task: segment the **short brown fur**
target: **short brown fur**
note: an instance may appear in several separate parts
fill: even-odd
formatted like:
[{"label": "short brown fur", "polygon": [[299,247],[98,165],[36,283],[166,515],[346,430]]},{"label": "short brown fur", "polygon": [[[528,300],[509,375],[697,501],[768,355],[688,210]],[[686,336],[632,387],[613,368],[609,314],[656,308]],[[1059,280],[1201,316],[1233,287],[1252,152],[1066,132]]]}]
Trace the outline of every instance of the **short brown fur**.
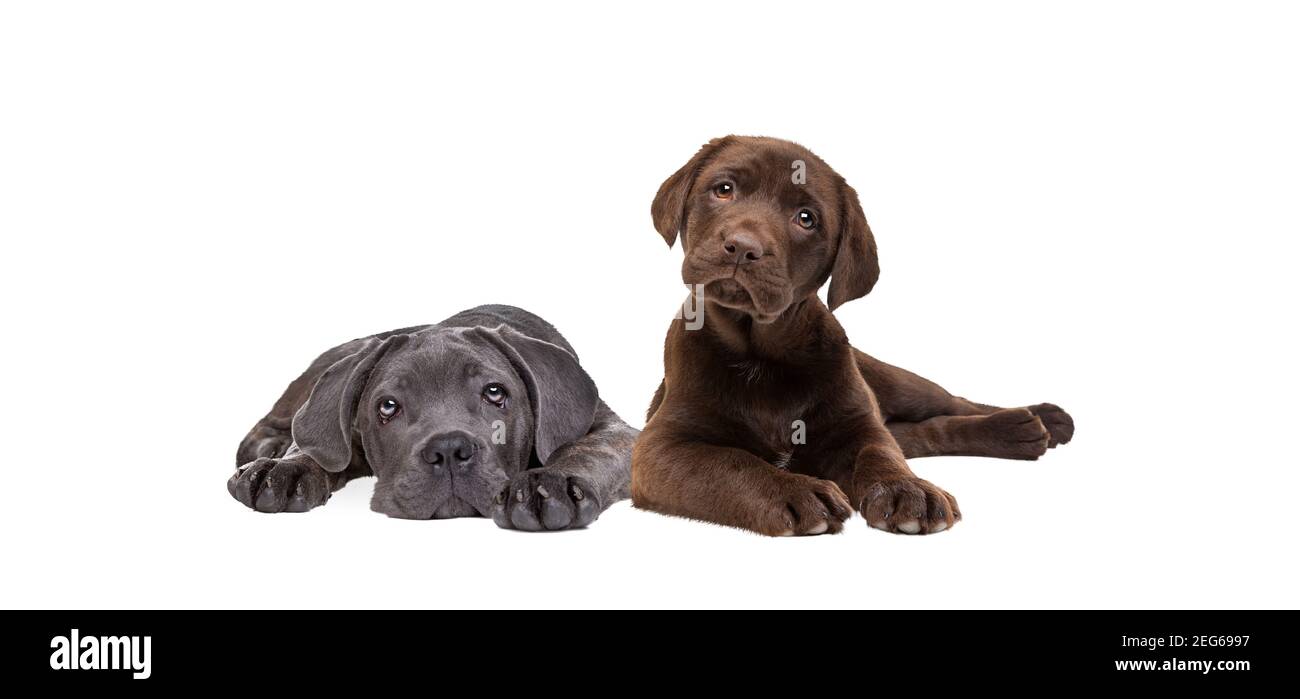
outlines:
[{"label": "short brown fur", "polygon": [[[703,326],[692,330],[687,316],[671,323],[665,345],[665,377],[652,401],[645,430],[634,448],[631,489],[634,506],[775,535],[836,533],[855,509],[875,528],[898,533],[933,533],[949,529],[962,517],[955,497],[912,473],[905,458],[938,455],[968,455],[1031,460],[1073,437],[1073,419],[1053,404],[1003,409],[952,396],[937,384],[853,349],[831,310],[870,291],[879,274],[875,241],[853,189],[821,159],[798,144],[767,138],[729,136],[712,141],[662,184],[651,208],[655,227],[670,246],[680,234],[685,252],[683,281],[702,290]],[[816,293],[829,278],[828,307]],[[810,229],[801,224],[805,210],[814,222]],[[801,162],[806,178],[792,177]]]}]

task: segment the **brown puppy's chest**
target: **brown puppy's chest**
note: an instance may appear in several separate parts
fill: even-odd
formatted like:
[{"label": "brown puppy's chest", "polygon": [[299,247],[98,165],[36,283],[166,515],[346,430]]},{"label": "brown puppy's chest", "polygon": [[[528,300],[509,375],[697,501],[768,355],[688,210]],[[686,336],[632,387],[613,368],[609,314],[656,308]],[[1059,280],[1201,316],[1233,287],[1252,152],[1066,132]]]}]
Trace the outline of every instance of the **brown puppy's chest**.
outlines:
[{"label": "brown puppy's chest", "polygon": [[781,325],[757,325],[711,308],[703,329],[691,332],[680,321],[671,326],[666,346],[665,400],[668,418],[703,442],[743,449],[781,467],[818,433],[824,442],[849,404],[867,407],[872,400],[863,394],[869,390],[856,370],[846,336],[823,305],[809,304]]},{"label": "brown puppy's chest", "polygon": [[749,358],[722,362],[711,373],[714,395],[720,399],[715,409],[724,433],[733,446],[745,449],[779,466],[784,466],[798,447],[805,442],[810,426],[828,388],[825,376],[804,367],[776,361]]}]

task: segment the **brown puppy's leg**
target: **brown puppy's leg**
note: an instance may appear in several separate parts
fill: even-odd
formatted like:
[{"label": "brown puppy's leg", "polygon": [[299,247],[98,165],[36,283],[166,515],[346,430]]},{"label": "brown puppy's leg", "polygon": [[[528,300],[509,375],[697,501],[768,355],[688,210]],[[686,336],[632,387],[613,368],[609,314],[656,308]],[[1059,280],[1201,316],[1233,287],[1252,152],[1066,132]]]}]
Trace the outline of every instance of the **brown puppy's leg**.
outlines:
[{"label": "brown puppy's leg", "polygon": [[1024,408],[1003,410],[986,416],[938,416],[919,422],[891,422],[886,425],[907,458],[944,455],[965,456],[985,456],[997,458],[1035,460],[1048,450],[1050,435],[1039,418]]},{"label": "brown puppy's leg", "polygon": [[854,356],[857,367],[876,395],[887,424],[907,458],[942,455],[979,456],[1030,460],[1038,458],[1048,449],[1070,441],[1074,431],[1073,419],[1058,406],[1046,403],[1022,408],[1005,409],[978,403],[954,396],[937,384],[905,370],[885,363],[855,349]]},{"label": "brown puppy's leg", "polygon": [[945,491],[912,473],[892,436],[886,439],[873,434],[857,453],[852,478],[852,491],[859,510],[871,527],[892,533],[919,534],[937,533],[951,528],[961,517],[956,499]]},{"label": "brown puppy's leg", "polygon": [[953,395],[934,382],[913,373],[878,360],[855,348],[853,353],[856,366],[876,396],[886,421],[920,422],[929,418],[944,415],[985,415],[998,411],[998,407],[981,404]]},{"label": "brown puppy's leg", "polygon": [[[875,412],[860,412],[846,419],[836,419],[832,416],[852,414],[854,410],[841,406],[826,406],[825,411],[809,417],[808,444],[797,447],[790,465],[791,470],[800,473],[817,473],[836,482],[850,497],[852,503],[872,527],[893,533],[914,534],[931,534],[949,529],[961,518],[956,499],[941,488],[915,475],[910,468],[899,445]],[[816,424],[825,426],[814,431]]]},{"label": "brown puppy's leg", "polygon": [[891,421],[885,424],[899,444],[907,458],[947,455],[960,456],[982,456],[996,458],[1035,460],[1049,449],[1070,441],[1074,430],[1072,418],[1066,412],[1051,404],[1040,404],[1033,407],[1002,409],[983,416],[938,416],[917,422]]},{"label": "brown puppy's leg", "polygon": [[839,532],[852,512],[848,499],[837,485],[830,481],[784,471],[744,450],[690,441],[654,429],[653,425],[643,433],[634,450],[631,494],[635,507],[741,528],[771,536],[808,535]]}]

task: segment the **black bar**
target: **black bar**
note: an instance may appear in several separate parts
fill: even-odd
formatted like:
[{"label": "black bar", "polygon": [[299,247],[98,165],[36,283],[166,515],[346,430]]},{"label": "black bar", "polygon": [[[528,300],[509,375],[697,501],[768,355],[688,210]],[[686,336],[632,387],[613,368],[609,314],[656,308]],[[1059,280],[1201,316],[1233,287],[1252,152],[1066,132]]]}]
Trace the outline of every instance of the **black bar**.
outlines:
[{"label": "black bar", "polygon": [[[5,680],[53,688],[111,686],[134,693],[166,688],[232,691],[338,690],[345,682],[413,683],[433,694],[448,692],[459,682],[488,691],[535,690],[553,674],[596,691],[687,691],[687,687],[769,690],[786,681],[820,682],[823,673],[876,694],[897,679],[921,694],[937,683],[960,688],[1029,689],[1103,687],[1245,687],[1286,685],[1296,668],[1295,612],[958,612],[924,611],[675,613],[530,612],[346,611],[261,611],[36,611],[4,613],[3,652]],[[51,668],[60,638],[70,641],[74,628],[81,643],[96,646],[88,659],[97,660],[103,636],[122,649],[122,637],[136,637],[137,651],[149,636],[148,679],[133,678],[142,669]],[[1149,662],[1150,668],[1120,670],[1116,662]],[[544,691],[578,691],[573,684],[558,684]]]}]

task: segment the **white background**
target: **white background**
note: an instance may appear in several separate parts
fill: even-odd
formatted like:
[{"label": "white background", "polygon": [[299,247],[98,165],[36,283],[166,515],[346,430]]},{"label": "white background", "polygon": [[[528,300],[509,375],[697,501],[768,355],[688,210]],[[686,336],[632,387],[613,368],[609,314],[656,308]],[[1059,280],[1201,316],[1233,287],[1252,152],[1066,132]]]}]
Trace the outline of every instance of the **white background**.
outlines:
[{"label": "white background", "polygon": [[[1295,311],[1300,147],[1295,10],[1281,3],[1047,3],[735,4],[672,3],[496,6],[255,2],[9,3],[0,12],[0,138],[5,464],[0,494],[4,607],[1296,607]],[[262,515],[244,509],[224,489],[239,439],[318,352],[357,335],[437,320],[480,302],[521,304],[554,322],[574,344],[609,404],[636,426],[662,373],[662,336],[681,298],[680,250],[666,250],[647,213],[655,188],[707,139],[732,132],[797,139],[825,158],[857,188],[879,241],[883,274],[876,292],[837,313],[856,345],[977,400],[1007,405],[1057,401],[1077,419],[1076,441],[1033,463],[951,458],[914,461],[914,469],[959,497],[966,520],[949,533],[918,539],[873,532],[856,516],[843,536],[776,540],[615,506],[587,531],[542,535],[499,531],[490,521],[402,522],[368,511],[372,480],[356,482],[309,515]]]}]

